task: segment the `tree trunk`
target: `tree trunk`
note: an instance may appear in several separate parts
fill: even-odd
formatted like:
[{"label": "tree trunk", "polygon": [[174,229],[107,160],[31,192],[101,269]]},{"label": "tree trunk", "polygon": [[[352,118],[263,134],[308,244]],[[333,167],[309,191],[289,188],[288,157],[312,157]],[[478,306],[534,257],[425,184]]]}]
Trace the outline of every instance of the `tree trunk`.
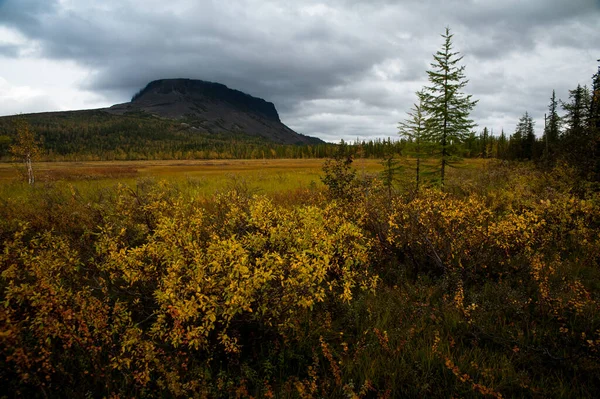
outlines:
[{"label": "tree trunk", "polygon": [[417,160],[416,171],[416,189],[417,193],[419,191],[420,175],[420,159],[418,156]]},{"label": "tree trunk", "polygon": [[28,183],[31,185],[35,184],[34,183],[34,176],[33,172],[32,163],[31,157],[28,156],[26,160],[26,164],[28,179]]}]

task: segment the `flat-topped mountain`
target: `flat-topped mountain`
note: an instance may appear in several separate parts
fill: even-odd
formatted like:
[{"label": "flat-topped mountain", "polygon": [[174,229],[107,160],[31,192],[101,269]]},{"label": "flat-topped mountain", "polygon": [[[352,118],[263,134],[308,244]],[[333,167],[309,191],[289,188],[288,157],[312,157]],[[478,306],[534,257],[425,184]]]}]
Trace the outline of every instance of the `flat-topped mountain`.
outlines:
[{"label": "flat-topped mountain", "polygon": [[308,144],[323,143],[320,139],[302,135],[295,132],[282,123],[273,103],[230,88],[222,84],[199,80],[185,79],[164,79],[150,82],[144,89],[134,95],[131,102],[112,106],[105,110],[113,114],[124,114],[132,112],[144,112],[164,118],[178,120],[189,125],[191,129],[205,133],[224,134],[230,133],[256,136],[276,143],[287,144]]},{"label": "flat-topped mountain", "polygon": [[44,160],[82,160],[189,159],[296,157],[309,157],[318,156],[327,144],[320,139],[298,134],[282,123],[273,103],[249,95],[221,84],[189,79],[155,80],[134,95],[131,102],[100,109],[35,113],[0,117],[0,161],[10,160],[9,146],[17,139],[15,125],[17,119],[27,121],[42,144],[42,155]]}]

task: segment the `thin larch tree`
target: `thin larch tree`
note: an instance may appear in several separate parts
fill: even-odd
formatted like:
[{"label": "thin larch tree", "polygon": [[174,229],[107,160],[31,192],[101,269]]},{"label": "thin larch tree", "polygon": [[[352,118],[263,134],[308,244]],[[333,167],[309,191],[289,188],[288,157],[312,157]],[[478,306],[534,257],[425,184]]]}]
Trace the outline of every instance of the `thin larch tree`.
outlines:
[{"label": "thin larch tree", "polygon": [[33,168],[33,161],[38,159],[40,152],[40,144],[30,126],[25,120],[18,120],[16,123],[16,132],[17,132],[15,144],[10,146],[10,151],[14,160],[23,162],[26,170],[27,180],[30,185],[34,184],[35,180]]},{"label": "thin larch tree", "polygon": [[444,186],[446,167],[451,165],[457,159],[458,145],[462,143],[476,125],[469,117],[470,114],[477,102],[472,100],[472,96],[462,92],[468,82],[465,75],[465,66],[459,65],[463,58],[458,52],[454,52],[452,41],[453,36],[450,32],[450,28],[446,28],[445,33],[441,35],[444,40],[442,48],[433,55],[435,61],[431,63],[432,69],[427,71],[430,86],[425,86],[423,93],[423,103],[422,107],[427,116],[426,123],[427,140],[437,144],[441,161],[440,168],[441,187]]}]

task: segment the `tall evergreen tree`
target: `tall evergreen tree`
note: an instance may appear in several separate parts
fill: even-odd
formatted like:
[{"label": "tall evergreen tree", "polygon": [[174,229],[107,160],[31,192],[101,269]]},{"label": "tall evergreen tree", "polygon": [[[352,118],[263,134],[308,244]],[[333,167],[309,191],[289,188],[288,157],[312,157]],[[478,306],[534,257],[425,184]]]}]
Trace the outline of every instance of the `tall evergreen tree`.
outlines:
[{"label": "tall evergreen tree", "polygon": [[525,156],[525,158],[529,159],[533,159],[536,153],[535,148],[536,142],[536,138],[534,128],[535,123],[530,115],[526,112],[527,118],[528,116],[527,123],[527,127],[524,142],[524,148],[523,152]]},{"label": "tall evergreen tree", "polygon": [[561,101],[562,106],[566,113],[563,118],[565,123],[566,129],[564,133],[565,137],[575,139],[584,135],[585,135],[585,129],[587,124],[590,104],[590,98],[589,89],[585,86],[578,85],[576,89],[572,90],[569,90],[569,97],[570,101],[566,103]]},{"label": "tall evergreen tree", "polygon": [[444,41],[442,48],[433,55],[434,61],[431,65],[432,69],[427,72],[431,86],[425,86],[424,95],[423,109],[427,115],[427,133],[430,141],[434,142],[438,145],[441,158],[440,171],[441,185],[444,185],[446,166],[450,165],[456,156],[456,146],[463,141],[475,125],[468,116],[478,101],[471,101],[471,95],[465,95],[462,91],[468,82],[464,74],[465,66],[459,66],[459,62],[464,58],[457,52],[453,52],[452,35],[447,27],[445,33],[441,35]]},{"label": "tall evergreen tree", "polygon": [[[600,64],[598,70],[593,76],[592,83],[592,89],[589,116],[589,122],[590,134],[592,138],[591,148],[592,150],[591,157],[594,161],[593,170],[593,179],[596,181],[600,181]],[[598,62],[600,62],[599,58]]]},{"label": "tall evergreen tree", "polygon": [[561,105],[566,112],[563,118],[565,127],[564,133],[561,138],[560,151],[562,158],[574,166],[580,171],[581,175],[587,178],[593,167],[592,164],[594,163],[592,151],[593,147],[595,147],[591,133],[589,115],[591,107],[591,98],[588,87],[579,85],[574,90],[569,90],[569,101],[565,102],[561,101]]},{"label": "tall evergreen tree", "polygon": [[556,147],[559,140],[560,134],[560,118],[557,111],[558,103],[556,99],[555,90],[553,91],[550,103],[548,107],[549,112],[546,121],[544,131],[544,143],[546,147],[545,154],[547,159],[552,159],[556,151]]},{"label": "tall evergreen tree", "polygon": [[530,115],[526,112],[520,119],[516,127],[515,136],[514,134],[515,140],[520,142],[520,149],[518,153],[517,159],[532,159],[533,157],[535,143],[534,122]]},{"label": "tall evergreen tree", "polygon": [[523,159],[523,152],[522,154],[523,146],[523,136],[521,130],[517,128],[514,133],[510,136],[509,140],[508,149],[508,159],[514,160],[518,160]]},{"label": "tall evergreen tree", "polygon": [[489,137],[489,133],[487,127],[484,127],[484,128],[480,136],[481,148],[481,149],[480,153],[482,158],[488,158],[489,154],[488,147],[490,143]]},{"label": "tall evergreen tree", "polygon": [[426,137],[425,122],[425,115],[423,111],[423,92],[417,92],[419,104],[414,104],[410,111],[407,114],[407,119],[399,124],[399,134],[404,138],[408,140],[410,144],[409,150],[412,155],[416,157],[416,190],[419,190],[421,171],[421,158],[425,157],[425,143],[424,141]]},{"label": "tall evergreen tree", "polygon": [[[600,64],[598,70],[593,76],[592,81],[592,88],[590,106],[589,116],[590,122],[590,127],[594,128],[597,133],[600,133]],[[600,62],[600,59],[597,61]]]},{"label": "tall evergreen tree", "polygon": [[489,147],[488,156],[492,158],[499,158],[499,137],[494,136],[493,128],[490,132],[489,141]]},{"label": "tall evergreen tree", "polygon": [[498,148],[497,153],[497,157],[501,159],[507,159],[509,158],[508,149],[508,144],[509,146],[508,140],[505,133],[503,129],[502,129],[500,135],[498,139],[497,148]]},{"label": "tall evergreen tree", "polygon": [[[386,187],[388,191],[388,196],[391,197],[392,195],[394,184],[399,181],[399,175],[404,168],[400,163],[395,157],[393,153],[391,153],[384,157],[381,163],[384,169],[380,174],[384,187]],[[417,190],[418,188],[418,179],[417,181]]]}]

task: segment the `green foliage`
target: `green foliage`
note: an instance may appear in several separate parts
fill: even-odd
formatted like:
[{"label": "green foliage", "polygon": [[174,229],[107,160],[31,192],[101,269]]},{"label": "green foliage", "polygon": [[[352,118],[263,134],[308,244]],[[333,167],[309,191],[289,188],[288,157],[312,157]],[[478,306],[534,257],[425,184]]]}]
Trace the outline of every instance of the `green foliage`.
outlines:
[{"label": "green foliage", "polygon": [[523,116],[519,120],[515,132],[511,138],[510,148],[513,159],[526,159],[530,160],[533,158],[535,142],[534,121],[526,111]]},{"label": "green foliage", "polygon": [[491,153],[491,144],[490,135],[488,130],[485,126],[480,136],[481,147],[481,151],[479,153],[482,158],[489,158]]},{"label": "green foliage", "polygon": [[[330,144],[292,145],[276,144],[254,136],[225,134],[211,134],[192,129],[190,123],[157,118],[149,114],[140,112],[115,115],[98,110],[22,115],[18,118],[26,121],[43,141],[40,155],[43,160],[63,161],[82,160],[140,160],[169,159],[247,159],[300,158],[325,157],[335,153],[336,147]],[[2,117],[0,121],[0,136],[7,136],[16,141],[16,136],[12,128],[14,117]],[[9,153],[2,151],[0,155],[0,159]]]},{"label": "green foliage", "polygon": [[565,125],[565,138],[575,138],[583,135],[589,119],[590,101],[591,99],[589,89],[585,86],[578,85],[574,90],[569,90],[569,96],[570,102],[561,102],[563,108],[567,114],[563,117]]},{"label": "green foliage", "polygon": [[592,121],[591,113],[593,109],[594,99],[595,94],[590,93],[589,89],[585,86],[578,85],[575,89],[569,91],[569,102],[561,102],[562,106],[566,113],[563,118],[565,129],[561,139],[559,151],[559,156],[572,165],[576,166],[584,177],[597,182],[600,175],[596,173],[598,169],[597,155],[600,139],[600,134],[596,126],[597,123]]},{"label": "green foliage", "polygon": [[394,184],[399,181],[399,175],[402,171],[403,167],[398,160],[395,159],[393,155],[384,158],[382,162],[384,169],[380,174],[380,177],[383,184],[387,189],[390,196],[392,195]]},{"label": "green foliage", "polygon": [[349,200],[356,194],[357,184],[356,171],[352,166],[353,161],[352,156],[341,153],[334,158],[327,159],[323,165],[324,176],[321,177],[322,182],[327,186],[330,196],[336,199]]},{"label": "green foliage", "polygon": [[10,146],[10,152],[14,160],[24,163],[25,169],[24,175],[27,177],[27,180],[30,185],[34,184],[33,161],[38,159],[40,154],[40,144],[27,122],[23,120],[16,120],[16,140],[14,144]]},{"label": "green foliage", "polygon": [[399,129],[399,134],[408,141],[407,147],[410,155],[416,157],[415,180],[415,187],[418,192],[421,179],[422,168],[421,170],[422,163],[421,160],[427,157],[427,153],[430,149],[431,145],[428,141],[428,137],[426,129],[426,116],[423,110],[423,100],[424,96],[423,92],[418,92],[419,104],[414,104],[412,108],[407,114],[407,118],[404,122],[400,122]]},{"label": "green foliage", "polygon": [[465,67],[458,65],[463,57],[459,57],[457,52],[453,52],[452,35],[449,28],[446,28],[445,34],[441,35],[444,40],[442,47],[434,56],[434,61],[431,65],[432,69],[427,72],[431,86],[424,87],[422,107],[426,115],[426,124],[427,140],[436,144],[439,148],[440,162],[440,175],[441,185],[444,185],[446,166],[450,165],[456,158],[458,145],[463,142],[475,124],[469,117],[470,113],[478,101],[471,101],[471,95],[465,95],[462,91],[468,82],[464,73]]},{"label": "green foliage", "polygon": [[[191,120],[177,121],[157,118],[144,112],[130,112],[119,116],[98,110],[21,115],[17,118],[28,123],[42,141],[40,147],[40,159],[46,161],[145,160],[190,159],[243,159],[326,158],[335,156],[339,151],[339,145],[324,143],[286,145],[274,143],[258,137],[241,134],[236,135],[230,134],[207,133],[191,127],[200,125],[202,120]],[[404,143],[397,141],[375,139],[346,145],[346,151],[351,154],[365,158],[381,158],[384,154],[401,153]],[[8,145],[16,140],[14,125],[15,117],[0,117],[0,160],[9,160]]]},{"label": "green foliage", "polygon": [[548,114],[546,119],[546,123],[544,131],[545,156],[548,161],[550,161],[555,158],[560,135],[560,119],[557,111],[558,103],[556,99],[555,91],[553,90],[548,109]]}]

